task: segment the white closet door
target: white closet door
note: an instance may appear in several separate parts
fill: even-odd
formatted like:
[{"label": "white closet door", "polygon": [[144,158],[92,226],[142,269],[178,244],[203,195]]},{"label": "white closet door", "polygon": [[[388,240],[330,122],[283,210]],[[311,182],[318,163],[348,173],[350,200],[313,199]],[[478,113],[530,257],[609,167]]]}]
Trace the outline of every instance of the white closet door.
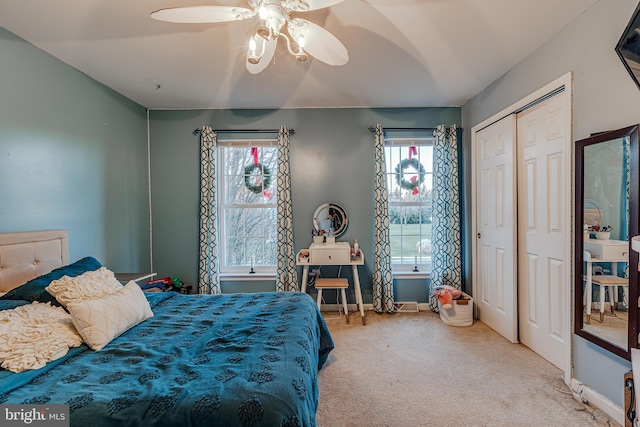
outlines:
[{"label": "white closet door", "polygon": [[476,209],[476,240],[477,262],[479,269],[476,302],[478,319],[480,320],[512,342],[518,342],[517,303],[517,286],[516,221],[517,215],[516,202],[515,137],[516,115],[512,114],[476,133],[476,192],[477,196]]},{"label": "white closet door", "polygon": [[517,119],[518,147],[518,237],[519,269],[518,278],[520,337],[521,342],[566,372],[569,368],[567,355],[569,311],[568,288],[571,284],[571,264],[569,243],[571,238],[570,221],[571,195],[570,147],[567,122],[570,118],[564,104],[567,94],[563,92],[536,106],[519,114]]}]

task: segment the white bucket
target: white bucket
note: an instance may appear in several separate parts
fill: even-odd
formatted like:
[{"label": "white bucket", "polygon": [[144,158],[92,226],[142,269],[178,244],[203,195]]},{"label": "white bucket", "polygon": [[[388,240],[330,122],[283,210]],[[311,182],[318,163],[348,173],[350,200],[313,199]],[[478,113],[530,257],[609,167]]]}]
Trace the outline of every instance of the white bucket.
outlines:
[{"label": "white bucket", "polygon": [[462,295],[465,299],[456,300],[455,298],[452,302],[452,307],[448,309],[444,309],[438,300],[438,308],[441,320],[447,325],[464,327],[465,326],[471,326],[473,323],[473,299],[468,294],[464,293]]}]

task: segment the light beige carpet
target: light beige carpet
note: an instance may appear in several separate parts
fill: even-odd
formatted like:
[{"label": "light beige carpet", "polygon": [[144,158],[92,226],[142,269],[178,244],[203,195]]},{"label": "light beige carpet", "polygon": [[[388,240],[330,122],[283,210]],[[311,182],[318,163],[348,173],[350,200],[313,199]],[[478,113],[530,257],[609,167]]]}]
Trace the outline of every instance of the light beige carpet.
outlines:
[{"label": "light beige carpet", "polygon": [[[616,311],[612,313],[608,310],[604,312],[604,318],[602,322],[598,319],[600,319],[599,311],[595,310],[594,311],[591,316],[591,321],[588,325],[585,320],[582,325],[586,331],[598,336],[605,340],[621,347],[626,348],[628,339],[627,337],[628,331],[628,313],[623,311]],[[586,314],[583,318],[586,319]]]},{"label": "light beige carpet", "polygon": [[476,321],[472,327],[454,327],[445,325],[436,313],[426,312],[389,315],[367,312],[367,325],[363,326],[359,315],[351,315],[351,324],[346,326],[344,317],[337,319],[338,313],[324,313],[335,343],[335,348],[319,375],[319,408],[317,419],[319,427],[354,426],[381,427],[450,426],[620,426],[603,412],[575,400],[564,383],[561,371],[523,345],[510,343],[485,325]]}]

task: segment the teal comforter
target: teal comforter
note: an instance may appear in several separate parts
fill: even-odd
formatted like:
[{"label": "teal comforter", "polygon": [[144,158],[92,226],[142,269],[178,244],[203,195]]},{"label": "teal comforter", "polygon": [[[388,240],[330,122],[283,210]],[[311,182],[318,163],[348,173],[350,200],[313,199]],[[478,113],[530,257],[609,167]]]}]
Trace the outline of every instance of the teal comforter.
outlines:
[{"label": "teal comforter", "polygon": [[15,374],[0,370],[0,404],[69,404],[72,426],[315,426],[318,401],[318,373],[333,348],[333,341],[314,301],[307,294],[290,292],[220,295],[185,295],[170,292],[146,294],[155,316],[125,332],[100,351],[96,352],[83,345],[39,370]]}]

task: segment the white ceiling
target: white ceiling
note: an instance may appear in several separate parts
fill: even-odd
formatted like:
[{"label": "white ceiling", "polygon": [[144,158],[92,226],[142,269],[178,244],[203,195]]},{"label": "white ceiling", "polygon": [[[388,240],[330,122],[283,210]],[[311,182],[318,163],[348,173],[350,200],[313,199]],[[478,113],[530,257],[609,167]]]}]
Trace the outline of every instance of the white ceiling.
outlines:
[{"label": "white ceiling", "polygon": [[303,63],[290,56],[281,40],[273,63],[262,73],[253,75],[246,71],[244,63],[249,36],[255,31],[256,20],[211,24],[174,24],[156,21],[149,17],[150,12],[161,8],[192,5],[225,5],[249,7],[244,0],[0,0],[0,25],[132,100],[148,108],[253,108],[461,106],[599,0],[348,0],[325,9],[296,14],[331,31],[349,50],[350,61],[344,66],[333,67],[313,59]]}]

